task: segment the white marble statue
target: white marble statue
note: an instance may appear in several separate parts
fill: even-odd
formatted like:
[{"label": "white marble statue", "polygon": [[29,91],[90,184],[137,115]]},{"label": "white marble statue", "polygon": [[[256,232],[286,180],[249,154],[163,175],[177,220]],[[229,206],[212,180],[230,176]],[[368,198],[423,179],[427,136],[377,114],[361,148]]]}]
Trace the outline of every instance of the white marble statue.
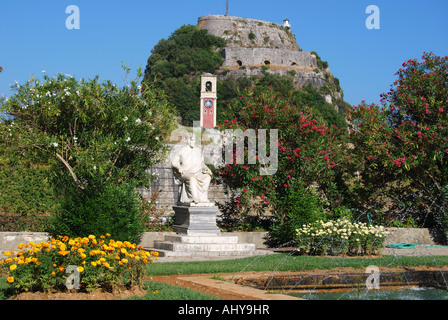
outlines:
[{"label": "white marble statue", "polygon": [[187,136],[187,145],[177,150],[171,154],[171,164],[173,168],[174,175],[176,182],[179,186],[179,202],[182,204],[187,204],[201,206],[212,206],[213,204],[208,199],[208,189],[210,184],[212,172],[204,163],[204,157],[201,148],[195,145],[195,137],[192,133]]}]

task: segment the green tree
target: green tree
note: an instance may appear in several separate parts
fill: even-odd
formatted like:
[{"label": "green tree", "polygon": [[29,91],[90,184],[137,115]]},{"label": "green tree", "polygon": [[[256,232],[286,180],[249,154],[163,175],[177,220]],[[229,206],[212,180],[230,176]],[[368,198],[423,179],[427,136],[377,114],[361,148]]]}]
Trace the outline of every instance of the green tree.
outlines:
[{"label": "green tree", "polygon": [[168,39],[162,39],[152,50],[151,55],[148,59],[144,78],[144,82],[148,81],[165,90],[168,100],[178,109],[182,124],[191,126],[194,121],[199,119],[199,87],[200,75],[205,72],[213,73],[216,69],[222,65],[224,61],[219,50],[225,46],[225,39],[208,34],[207,30],[198,28],[191,25],[184,25],[172,33]]},{"label": "green tree", "polygon": [[[147,185],[151,179],[146,170],[158,161],[166,149],[163,140],[170,132],[175,124],[175,113],[162,92],[149,84],[141,91],[137,79],[120,88],[108,81],[100,83],[97,78],[89,81],[78,81],[73,77],[59,75],[55,77],[44,76],[43,80],[32,78],[24,84],[15,86],[15,94],[7,101],[2,102],[2,110],[9,116],[0,125],[0,145],[3,152],[7,152],[12,156],[36,157],[51,166],[51,181],[57,194],[61,200],[62,212],[55,214],[55,233],[72,231],[68,236],[85,236],[91,225],[103,223],[103,227],[120,232],[115,224],[126,224],[133,227],[137,238],[141,233],[142,218],[138,210],[130,211],[126,223],[122,221],[123,215],[119,215],[121,197],[119,190],[128,190],[131,200],[135,188]],[[77,199],[75,205],[80,205],[80,200],[85,199],[86,208],[93,209],[86,203],[96,203],[96,210],[89,215],[80,215],[79,210],[69,209],[72,199]],[[117,210],[116,219],[102,219],[104,210]],[[132,233],[128,230],[120,234],[115,234],[116,238],[126,238]],[[107,196],[113,205],[107,208],[101,205]],[[130,203],[127,208],[138,208]],[[142,76],[140,70],[137,75]]]}]

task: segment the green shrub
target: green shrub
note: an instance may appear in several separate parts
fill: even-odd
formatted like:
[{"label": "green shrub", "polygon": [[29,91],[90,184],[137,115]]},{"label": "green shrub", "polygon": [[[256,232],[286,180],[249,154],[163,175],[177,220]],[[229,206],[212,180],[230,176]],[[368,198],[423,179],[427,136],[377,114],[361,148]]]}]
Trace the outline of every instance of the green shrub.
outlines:
[{"label": "green shrub", "polygon": [[60,210],[53,217],[53,224],[51,232],[54,236],[62,235],[66,235],[70,237],[79,237],[89,234],[97,236],[108,233],[114,235],[115,240],[127,241],[139,243],[141,236],[145,230],[146,216],[142,214],[139,195],[131,184],[122,183],[118,185],[112,184],[108,184],[89,191],[84,190],[74,187],[66,190],[66,194],[62,202]]},{"label": "green shrub", "polygon": [[276,211],[274,215],[276,222],[271,225],[269,232],[269,240],[271,245],[276,246],[286,245],[296,239],[296,229],[305,224],[313,222],[324,217],[323,214],[322,204],[317,194],[300,183],[295,184],[290,187],[284,188],[283,192],[279,193],[277,198],[272,201]]}]

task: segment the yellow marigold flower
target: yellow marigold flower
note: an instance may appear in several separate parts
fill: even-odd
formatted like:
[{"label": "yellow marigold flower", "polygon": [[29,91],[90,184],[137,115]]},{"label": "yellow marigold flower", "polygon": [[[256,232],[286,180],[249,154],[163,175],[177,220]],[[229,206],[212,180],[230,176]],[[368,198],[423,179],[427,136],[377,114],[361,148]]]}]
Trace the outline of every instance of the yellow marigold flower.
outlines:
[{"label": "yellow marigold flower", "polygon": [[101,235],[100,238],[103,239],[106,237],[103,235]]},{"label": "yellow marigold flower", "polygon": [[53,267],[57,267],[57,265],[55,264],[53,264]]},{"label": "yellow marigold flower", "polygon": [[108,237],[112,236],[108,233],[106,233],[106,236]]},{"label": "yellow marigold flower", "polygon": [[72,239],[70,239],[68,243],[71,247],[72,246],[75,244],[75,241]]},{"label": "yellow marigold flower", "polygon": [[64,266],[60,266],[59,269],[59,271],[64,271],[65,269],[65,267]]},{"label": "yellow marigold flower", "polygon": [[30,242],[29,245],[29,246],[34,247],[35,245],[35,243],[34,242]]},{"label": "yellow marigold flower", "polygon": [[118,255],[116,256],[115,257],[116,260],[120,260],[120,258]]},{"label": "yellow marigold flower", "polygon": [[12,253],[9,251],[5,251],[4,254],[6,256],[8,256]]},{"label": "yellow marigold flower", "polygon": [[98,260],[101,262],[105,262],[106,261],[105,258],[103,258],[103,257]]},{"label": "yellow marigold flower", "polygon": [[40,250],[37,246],[35,249],[34,247],[32,251],[35,253],[41,252],[40,251]]},{"label": "yellow marigold flower", "polygon": [[124,258],[120,261],[122,261],[122,263],[128,263],[128,260]]},{"label": "yellow marigold flower", "polygon": [[14,264],[12,265],[8,268],[12,271],[16,269],[17,267],[18,266]]},{"label": "yellow marigold flower", "polygon": [[86,254],[82,253],[81,252],[80,256],[83,260],[84,259],[87,257]]},{"label": "yellow marigold flower", "polygon": [[7,278],[7,282],[9,283],[13,283],[14,281],[14,277],[11,276]]},{"label": "yellow marigold flower", "polygon": [[2,260],[0,260],[0,265],[4,263],[4,261]]},{"label": "yellow marigold flower", "polygon": [[84,270],[85,269],[81,266],[80,265],[77,269],[78,272],[83,272]]},{"label": "yellow marigold flower", "polygon": [[19,265],[24,264],[24,260],[20,260],[16,263]]},{"label": "yellow marigold flower", "polygon": [[121,250],[121,253],[125,254],[127,251],[125,248],[121,248],[120,252]]},{"label": "yellow marigold flower", "polygon": [[8,258],[4,261],[7,263],[10,263],[14,261],[12,260],[14,259]]},{"label": "yellow marigold flower", "polygon": [[18,246],[19,249],[23,249],[24,246],[26,246],[22,243],[21,242]]},{"label": "yellow marigold flower", "polygon": [[97,263],[94,261],[93,262],[92,260],[91,265],[95,267],[97,266]]},{"label": "yellow marigold flower", "polygon": [[89,235],[88,237],[90,240],[95,239],[95,236],[93,235]]},{"label": "yellow marigold flower", "polygon": [[55,274],[54,270],[51,274],[54,276]]},{"label": "yellow marigold flower", "polygon": [[110,264],[107,262],[105,262],[104,265],[107,269],[108,268],[110,267]]}]

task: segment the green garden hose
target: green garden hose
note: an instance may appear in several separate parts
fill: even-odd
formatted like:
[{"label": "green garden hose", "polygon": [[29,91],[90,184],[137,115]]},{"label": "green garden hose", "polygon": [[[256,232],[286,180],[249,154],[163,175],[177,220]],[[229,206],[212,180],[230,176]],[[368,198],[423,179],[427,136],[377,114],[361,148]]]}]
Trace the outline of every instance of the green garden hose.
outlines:
[{"label": "green garden hose", "polygon": [[448,246],[444,246],[428,245],[422,245],[410,243],[396,243],[392,244],[386,245],[386,247],[396,249],[413,249],[417,246],[424,247],[433,247],[444,248],[448,247]]}]

